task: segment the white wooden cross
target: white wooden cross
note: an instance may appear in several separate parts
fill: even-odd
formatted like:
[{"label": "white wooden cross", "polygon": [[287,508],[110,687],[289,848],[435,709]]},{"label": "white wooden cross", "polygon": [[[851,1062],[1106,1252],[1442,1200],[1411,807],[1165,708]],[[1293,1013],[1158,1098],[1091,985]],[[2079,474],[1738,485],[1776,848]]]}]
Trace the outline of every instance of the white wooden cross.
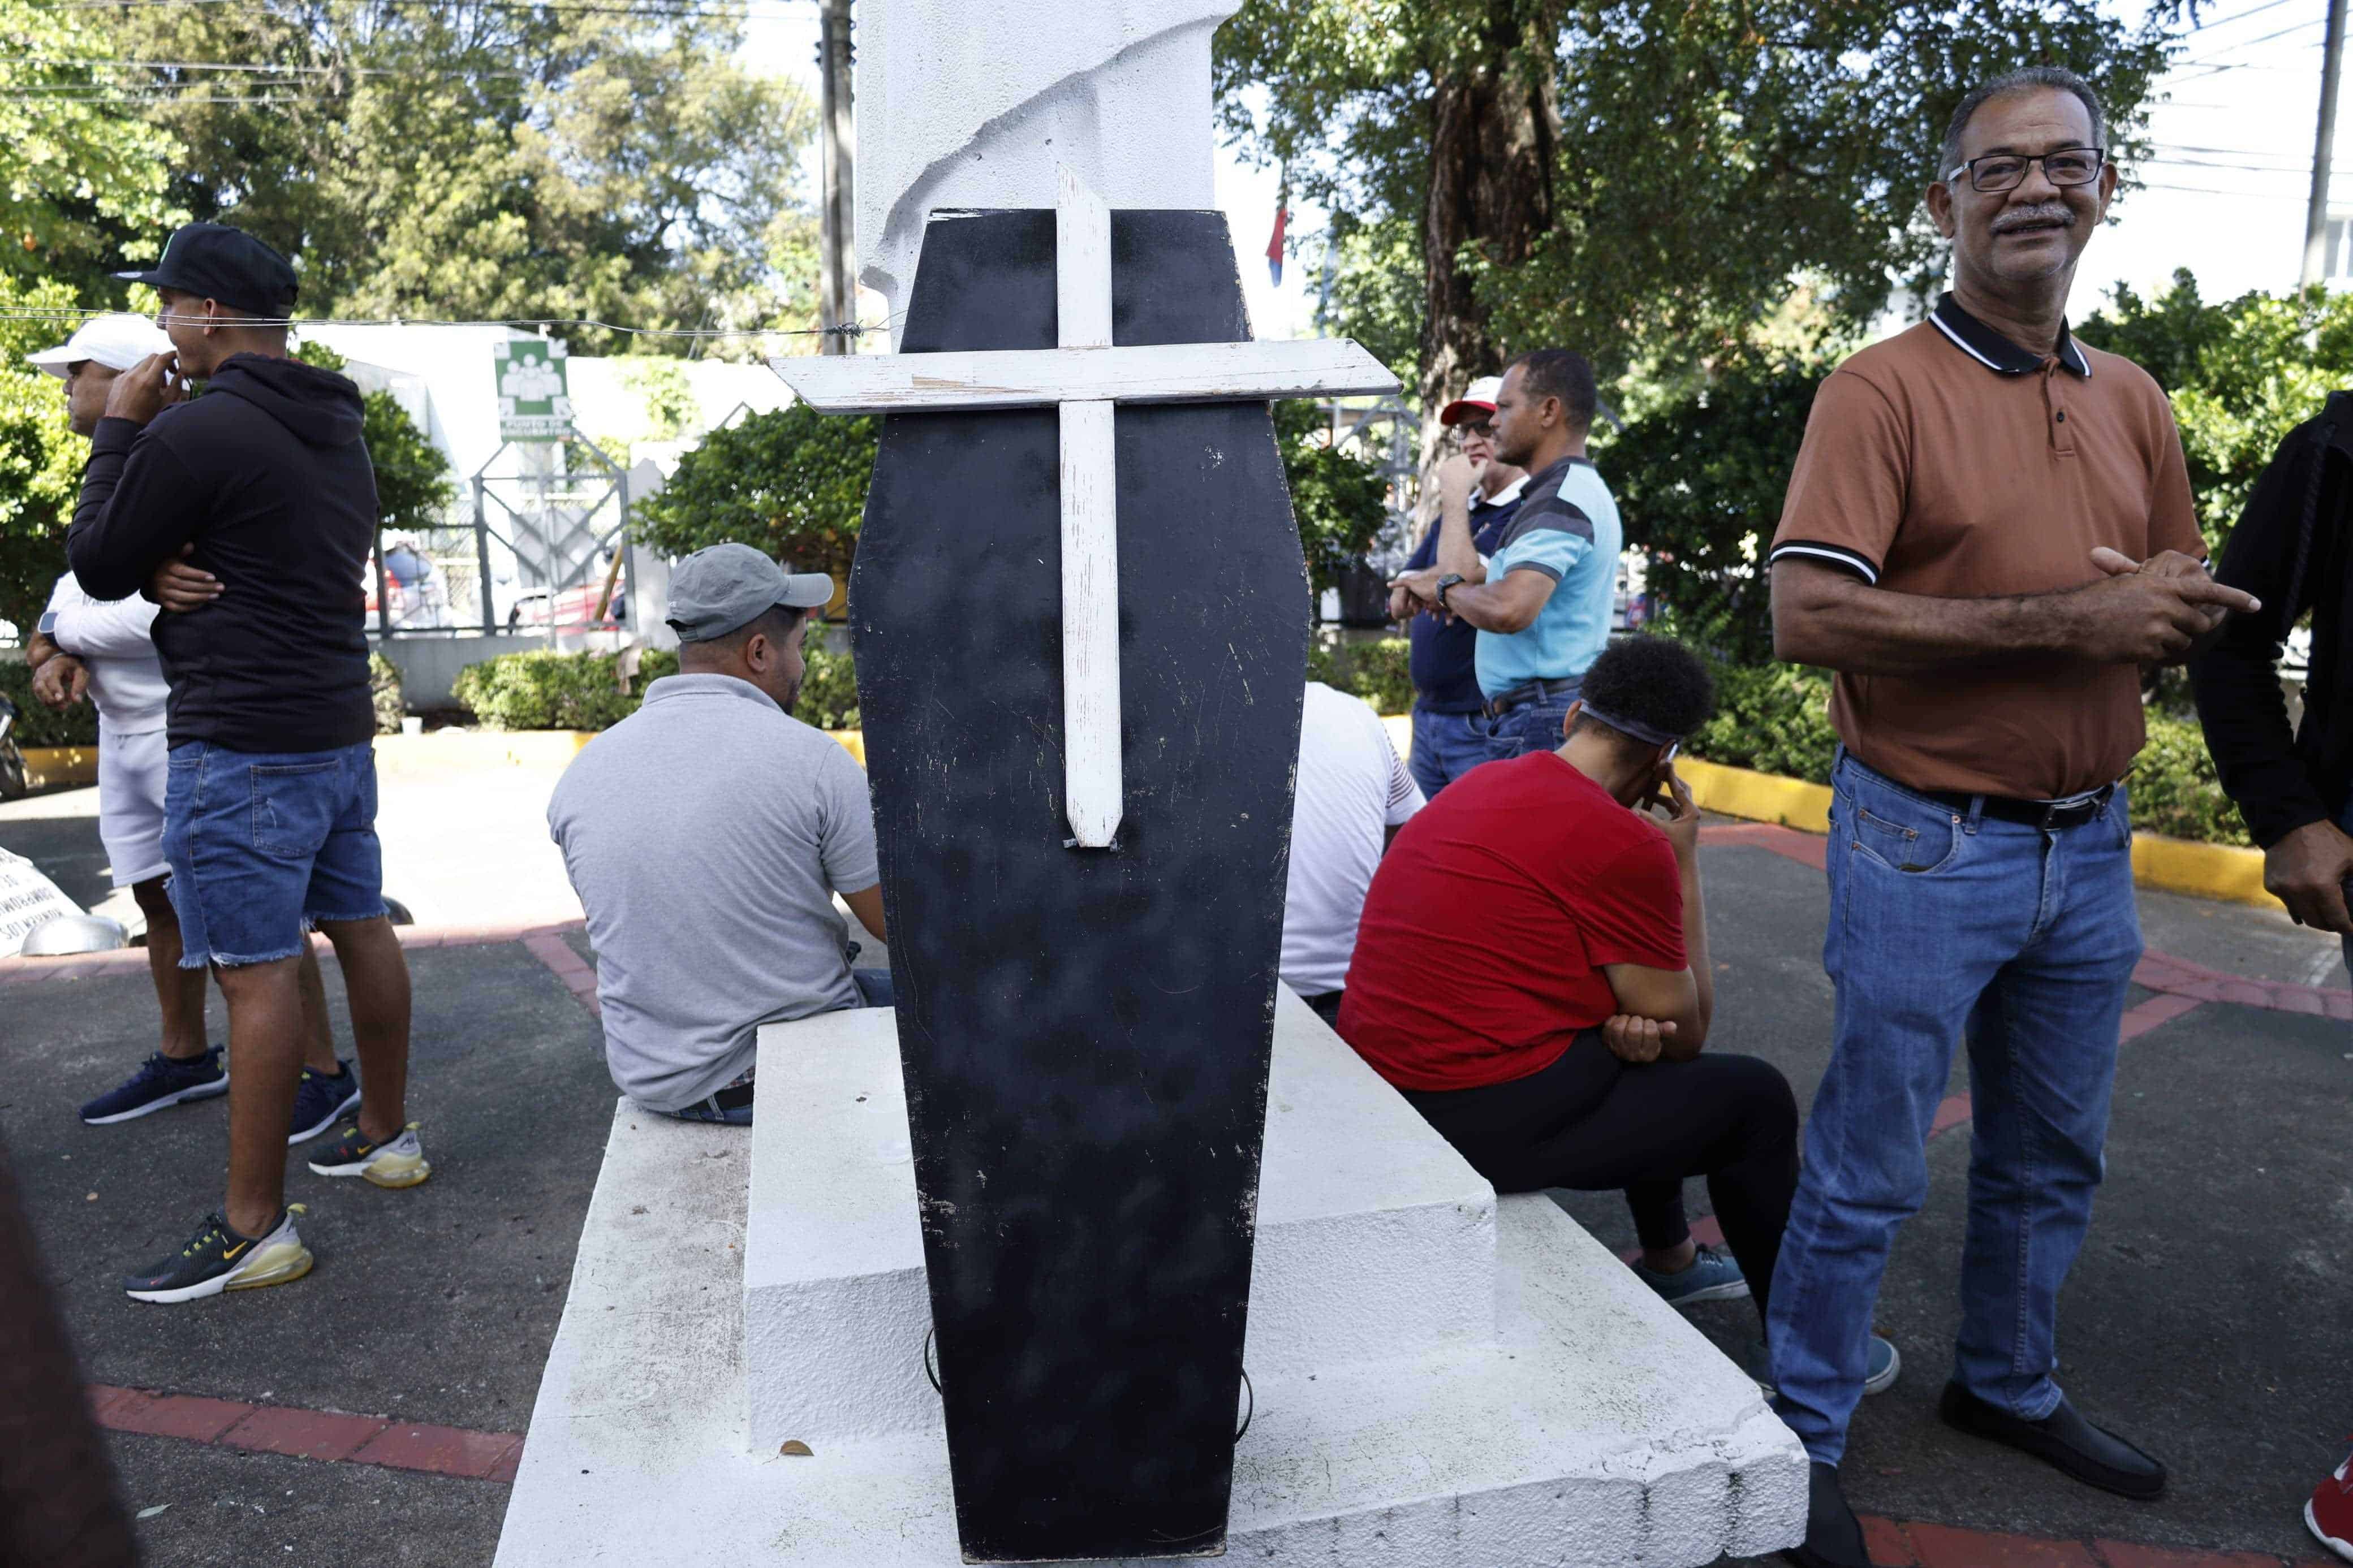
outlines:
[{"label": "white wooden cross", "polygon": [[820,412],[848,414],[938,412],[1055,405],[1059,407],[1066,799],[1073,847],[1108,848],[1124,816],[1113,412],[1115,404],[1201,402],[1396,393],[1397,378],[1348,339],[1113,347],[1110,213],[1105,202],[1063,165],[1057,208],[1058,349],[772,359],[769,363],[795,392]]}]

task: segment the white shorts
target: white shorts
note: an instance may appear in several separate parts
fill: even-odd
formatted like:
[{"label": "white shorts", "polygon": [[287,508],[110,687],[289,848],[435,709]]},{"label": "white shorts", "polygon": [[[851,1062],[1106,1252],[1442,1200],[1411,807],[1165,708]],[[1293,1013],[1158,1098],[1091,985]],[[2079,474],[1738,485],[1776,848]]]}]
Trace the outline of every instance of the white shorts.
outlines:
[{"label": "white shorts", "polygon": [[168,754],[167,731],[160,730],[126,735],[105,732],[99,749],[100,832],[110,859],[112,886],[120,889],[164,876],[168,870],[163,848]]}]

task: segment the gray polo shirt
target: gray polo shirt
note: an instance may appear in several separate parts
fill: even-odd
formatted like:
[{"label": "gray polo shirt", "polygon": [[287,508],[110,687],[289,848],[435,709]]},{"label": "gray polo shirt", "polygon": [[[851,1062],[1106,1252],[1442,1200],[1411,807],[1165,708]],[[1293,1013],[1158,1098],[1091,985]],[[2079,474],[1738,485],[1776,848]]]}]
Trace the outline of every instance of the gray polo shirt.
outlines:
[{"label": "gray polo shirt", "polygon": [[757,1026],[860,1005],[847,952],[849,929],[830,900],[834,890],[860,891],[879,879],[866,774],[836,741],[788,716],[754,686],[729,676],[692,673],[655,680],[639,711],[592,741],[567,769],[551,798],[547,819],[585,910],[596,965],[609,1072],[621,1091],[653,1110],[676,1110],[715,1092],[754,1065]]}]

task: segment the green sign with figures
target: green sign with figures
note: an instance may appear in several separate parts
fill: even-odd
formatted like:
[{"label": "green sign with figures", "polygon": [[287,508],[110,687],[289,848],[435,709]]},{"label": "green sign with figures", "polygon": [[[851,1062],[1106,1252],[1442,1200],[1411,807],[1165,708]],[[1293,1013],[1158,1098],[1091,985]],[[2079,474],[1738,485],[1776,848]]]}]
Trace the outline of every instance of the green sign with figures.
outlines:
[{"label": "green sign with figures", "polygon": [[493,348],[501,437],[506,441],[542,442],[560,440],[572,433],[572,407],[568,395],[565,343],[539,338],[519,338],[499,342]]}]

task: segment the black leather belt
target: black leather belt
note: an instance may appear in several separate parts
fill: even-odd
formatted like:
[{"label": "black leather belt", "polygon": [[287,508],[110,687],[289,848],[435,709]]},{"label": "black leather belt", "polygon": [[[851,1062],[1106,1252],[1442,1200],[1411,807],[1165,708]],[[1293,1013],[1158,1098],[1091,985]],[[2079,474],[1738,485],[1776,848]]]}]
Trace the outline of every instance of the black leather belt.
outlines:
[{"label": "black leather belt", "polygon": [[1576,695],[1581,683],[1575,679],[1535,679],[1511,689],[1500,696],[1484,703],[1485,714],[1491,718],[1498,718],[1518,707],[1556,695]]},{"label": "black leather belt", "polygon": [[749,1107],[754,1102],[755,1084],[744,1084],[736,1087],[720,1089],[710,1097],[711,1102],[723,1111]]},{"label": "black leather belt", "polygon": [[1985,816],[2049,830],[2058,830],[2081,826],[2099,816],[2115,794],[2116,785],[2109,784],[2089,795],[2056,802],[1935,791],[1915,792],[1966,815],[1973,809],[1980,809]]}]

